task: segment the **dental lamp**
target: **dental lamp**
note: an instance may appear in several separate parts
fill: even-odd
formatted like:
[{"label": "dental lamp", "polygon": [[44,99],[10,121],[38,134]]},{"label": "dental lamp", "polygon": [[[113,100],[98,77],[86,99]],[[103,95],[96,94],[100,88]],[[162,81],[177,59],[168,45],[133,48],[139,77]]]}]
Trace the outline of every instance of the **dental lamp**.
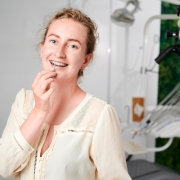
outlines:
[{"label": "dental lamp", "polygon": [[[137,0],[128,0],[124,8],[122,8],[115,10],[113,14],[111,16],[112,21],[116,24],[121,26],[125,26],[132,25],[135,19],[133,14],[139,9],[140,9],[139,6],[139,1]],[[127,9],[130,4],[133,4],[134,5],[134,9],[131,11],[130,11]]]}]

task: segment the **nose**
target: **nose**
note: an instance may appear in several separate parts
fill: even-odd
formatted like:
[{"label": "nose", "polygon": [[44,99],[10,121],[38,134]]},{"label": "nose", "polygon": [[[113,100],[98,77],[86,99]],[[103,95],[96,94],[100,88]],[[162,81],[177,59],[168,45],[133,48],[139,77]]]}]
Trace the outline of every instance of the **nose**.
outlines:
[{"label": "nose", "polygon": [[65,58],[66,57],[65,50],[65,49],[63,45],[59,45],[55,50],[54,55],[59,58]]}]

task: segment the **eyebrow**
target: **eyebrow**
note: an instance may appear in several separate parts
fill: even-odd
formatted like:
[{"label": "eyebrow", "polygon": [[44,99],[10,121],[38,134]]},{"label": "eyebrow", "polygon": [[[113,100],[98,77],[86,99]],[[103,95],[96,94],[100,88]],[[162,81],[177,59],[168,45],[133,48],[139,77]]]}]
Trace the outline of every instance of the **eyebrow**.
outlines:
[{"label": "eyebrow", "polygon": [[[78,42],[81,46],[81,44],[79,40],[70,38],[70,39],[67,40],[69,41],[73,41]],[[50,36],[54,36],[60,39],[60,36],[59,36],[55,34],[50,34],[49,36],[48,34],[48,38]]]}]

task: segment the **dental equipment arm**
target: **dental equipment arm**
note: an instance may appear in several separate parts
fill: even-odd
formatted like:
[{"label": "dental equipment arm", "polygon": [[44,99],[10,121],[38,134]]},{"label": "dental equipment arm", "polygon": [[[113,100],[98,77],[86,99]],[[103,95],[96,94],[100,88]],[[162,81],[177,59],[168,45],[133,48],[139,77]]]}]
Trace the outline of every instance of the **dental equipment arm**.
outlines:
[{"label": "dental equipment arm", "polygon": [[163,51],[155,60],[158,64],[162,62],[160,61],[163,61],[169,54],[174,53],[176,53],[179,57],[180,55],[180,45],[172,45],[174,46],[170,46]]}]

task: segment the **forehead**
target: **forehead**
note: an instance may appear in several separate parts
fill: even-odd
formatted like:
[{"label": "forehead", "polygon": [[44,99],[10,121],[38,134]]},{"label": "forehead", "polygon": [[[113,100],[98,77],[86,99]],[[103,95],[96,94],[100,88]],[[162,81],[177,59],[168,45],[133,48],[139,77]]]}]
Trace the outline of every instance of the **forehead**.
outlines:
[{"label": "forehead", "polygon": [[87,30],[85,26],[79,22],[76,21],[72,19],[67,19],[63,18],[65,19],[58,19],[52,22],[49,27],[47,34],[47,36],[51,34],[55,34],[62,38],[77,38],[82,41],[86,41],[87,37]]}]

